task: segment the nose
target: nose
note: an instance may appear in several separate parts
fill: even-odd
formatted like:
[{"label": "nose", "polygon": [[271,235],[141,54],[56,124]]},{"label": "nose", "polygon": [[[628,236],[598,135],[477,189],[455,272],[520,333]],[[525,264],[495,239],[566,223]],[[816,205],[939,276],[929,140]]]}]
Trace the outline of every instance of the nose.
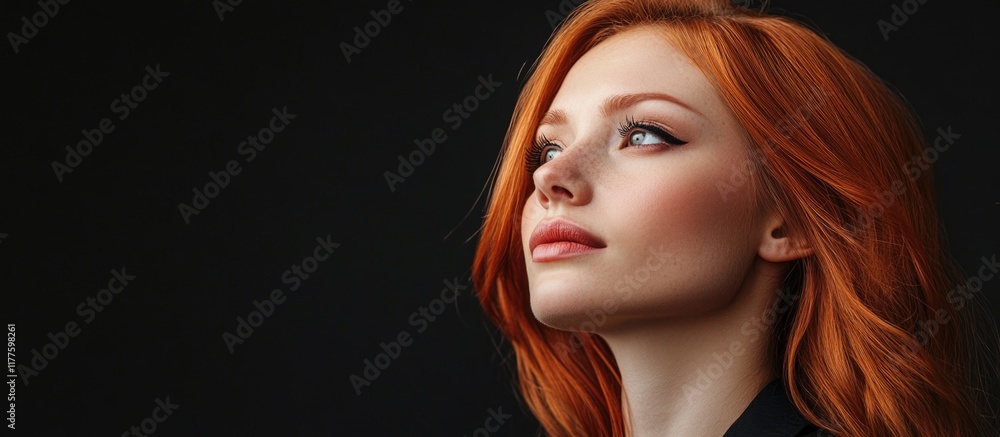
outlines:
[{"label": "nose", "polygon": [[587,151],[579,147],[571,147],[564,150],[555,158],[536,169],[533,175],[533,179],[537,198],[542,207],[549,208],[555,203],[562,203],[578,206],[590,202],[592,195],[592,187],[590,181],[594,168],[593,157],[588,157]]}]

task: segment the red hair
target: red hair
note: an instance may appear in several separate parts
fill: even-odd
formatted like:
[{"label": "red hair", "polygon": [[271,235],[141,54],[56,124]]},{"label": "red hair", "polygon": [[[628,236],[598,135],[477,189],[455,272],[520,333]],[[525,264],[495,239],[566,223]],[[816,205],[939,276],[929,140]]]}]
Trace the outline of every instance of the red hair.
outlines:
[{"label": "red hair", "polygon": [[[933,182],[927,173],[914,178],[904,170],[904,163],[923,152],[927,143],[908,107],[874,74],[823,37],[793,20],[736,7],[727,0],[611,0],[587,2],[576,9],[550,39],[520,94],[504,144],[473,267],[473,280],[485,312],[506,336],[515,352],[521,395],[544,428],[552,436],[625,435],[620,375],[609,348],[598,335],[552,329],[536,321],[530,308],[520,228],[521,209],[534,188],[522,158],[565,75],[581,55],[609,36],[635,26],[653,26],[703,72],[743,127],[748,141],[746,178],[762,200],[784,214],[787,232],[801,236],[813,249],[813,254],[791,264],[787,283],[800,297],[786,321],[775,325],[770,346],[792,401],[807,420],[838,436],[962,436],[981,433],[971,369],[965,316],[947,302],[947,293],[958,276],[942,243],[933,200]],[[931,335],[918,336],[926,321],[940,319],[942,313],[950,317]],[[723,196],[728,184],[739,183],[739,178],[718,183]]]}]

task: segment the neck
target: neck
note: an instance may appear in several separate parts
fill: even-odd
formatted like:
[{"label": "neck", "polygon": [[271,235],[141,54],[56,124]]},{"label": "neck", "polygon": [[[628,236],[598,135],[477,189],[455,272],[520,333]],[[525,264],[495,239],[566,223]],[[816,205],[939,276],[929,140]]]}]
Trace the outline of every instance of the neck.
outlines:
[{"label": "neck", "polygon": [[770,307],[778,282],[774,275],[751,275],[731,303],[711,314],[688,318],[672,318],[618,325],[600,333],[614,354],[622,378],[623,408],[630,437],[663,436],[722,436],[764,386],[777,377],[766,351],[775,316],[788,308],[783,300]]}]

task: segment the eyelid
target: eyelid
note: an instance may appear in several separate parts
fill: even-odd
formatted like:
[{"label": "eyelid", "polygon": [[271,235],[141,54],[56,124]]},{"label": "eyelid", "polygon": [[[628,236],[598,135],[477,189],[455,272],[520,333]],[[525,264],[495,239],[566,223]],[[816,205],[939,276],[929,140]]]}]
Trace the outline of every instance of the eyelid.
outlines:
[{"label": "eyelid", "polygon": [[659,123],[652,121],[636,121],[633,116],[628,116],[625,121],[619,124],[618,133],[624,139],[634,130],[639,129],[647,131],[663,139],[665,143],[677,146],[685,145],[689,141],[682,140],[669,132],[669,129],[662,127]]},{"label": "eyelid", "polygon": [[[622,139],[626,139],[634,130],[642,130],[650,133],[658,137],[663,140],[663,144],[668,144],[675,147],[685,145],[689,141],[682,140],[671,133],[669,129],[654,121],[636,121],[633,116],[628,116],[625,120],[619,124],[618,132]],[[524,153],[524,163],[526,171],[532,175],[541,165],[545,165],[540,160],[547,147],[552,146],[558,147],[560,151],[564,148],[556,142],[551,140],[544,134],[539,133]],[[645,145],[648,146],[655,146],[655,144]]]},{"label": "eyelid", "polygon": [[539,134],[525,152],[524,157],[525,162],[524,162],[526,171],[530,174],[533,174],[540,166],[545,164],[540,162],[542,155],[548,146],[554,146],[562,150],[562,146],[555,142],[547,138],[544,134]]}]

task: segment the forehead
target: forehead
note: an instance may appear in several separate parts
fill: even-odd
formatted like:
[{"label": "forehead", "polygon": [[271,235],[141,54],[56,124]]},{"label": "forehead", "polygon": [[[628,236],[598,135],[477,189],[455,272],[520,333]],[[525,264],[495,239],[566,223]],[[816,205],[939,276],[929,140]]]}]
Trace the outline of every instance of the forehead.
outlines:
[{"label": "forehead", "polygon": [[685,55],[668,42],[663,28],[644,26],[625,30],[606,39],[585,53],[570,69],[552,103],[552,109],[561,112],[570,113],[575,109],[591,109],[610,96],[646,93],[662,93],[673,97],[684,106],[688,106],[690,110],[708,118],[723,116],[727,113],[725,104],[700,69]]}]

